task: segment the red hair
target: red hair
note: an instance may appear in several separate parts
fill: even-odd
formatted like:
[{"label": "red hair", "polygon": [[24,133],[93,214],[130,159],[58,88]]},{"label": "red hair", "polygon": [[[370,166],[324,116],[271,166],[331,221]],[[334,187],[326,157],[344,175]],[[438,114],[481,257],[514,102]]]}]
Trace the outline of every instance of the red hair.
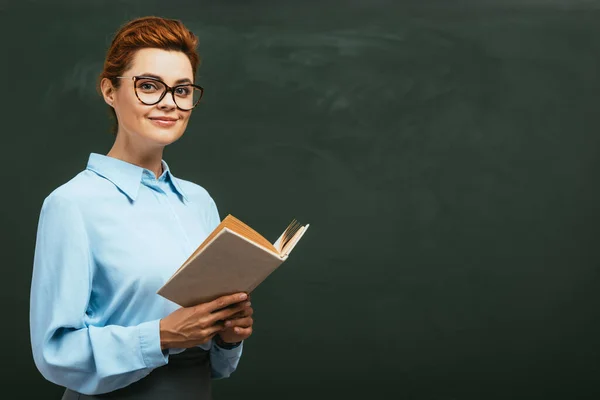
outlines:
[{"label": "red hair", "polygon": [[[98,79],[97,88],[100,94],[100,86],[102,79],[108,78],[116,89],[120,86],[120,80],[116,78],[130,68],[136,51],[145,48],[155,48],[183,52],[190,60],[194,77],[201,60],[197,52],[198,38],[178,20],[149,16],[132,20],[121,26],[115,35],[107,53],[103,69]],[[116,122],[116,115],[113,108],[109,108]],[[115,125],[113,133],[116,133],[117,125]]]}]

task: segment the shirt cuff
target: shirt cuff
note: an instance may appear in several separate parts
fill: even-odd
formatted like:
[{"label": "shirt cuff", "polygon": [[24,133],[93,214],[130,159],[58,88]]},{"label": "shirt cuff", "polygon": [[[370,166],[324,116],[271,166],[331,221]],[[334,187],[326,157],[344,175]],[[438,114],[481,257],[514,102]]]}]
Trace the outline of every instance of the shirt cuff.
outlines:
[{"label": "shirt cuff", "polygon": [[212,345],[213,350],[223,356],[223,358],[230,359],[238,358],[242,352],[244,342],[242,341],[239,346],[236,347],[232,349],[227,349],[220,347],[213,341],[213,347]]},{"label": "shirt cuff", "polygon": [[144,362],[147,368],[156,368],[168,364],[168,351],[162,351],[160,344],[160,319],[149,321],[138,325],[140,347],[143,359]]}]

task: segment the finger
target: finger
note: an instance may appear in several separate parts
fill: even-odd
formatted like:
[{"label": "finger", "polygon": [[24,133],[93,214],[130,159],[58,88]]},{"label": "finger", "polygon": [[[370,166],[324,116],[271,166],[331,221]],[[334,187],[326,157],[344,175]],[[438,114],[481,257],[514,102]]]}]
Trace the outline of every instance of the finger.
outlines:
[{"label": "finger", "polygon": [[203,308],[208,312],[213,312],[222,309],[239,302],[244,301],[248,298],[247,293],[235,293],[237,294],[228,295],[220,297],[210,302],[198,305]]},{"label": "finger", "polygon": [[235,334],[241,337],[241,338],[245,338],[249,337],[252,333],[254,328],[250,327],[245,328],[241,327],[235,327],[234,330]]},{"label": "finger", "polygon": [[236,327],[247,328],[252,326],[253,324],[253,318],[251,317],[247,317],[243,318],[232,319],[225,321],[224,326],[226,328]]},{"label": "finger", "polygon": [[202,330],[201,333],[205,338],[209,339],[211,338],[224,329],[224,324],[220,322],[218,322]]},{"label": "finger", "polygon": [[233,316],[241,312],[248,307],[248,302],[244,302],[246,303],[239,304],[229,308],[223,309],[219,311],[212,313],[209,320],[212,323],[229,319]]},{"label": "finger", "polygon": [[[236,303],[232,304],[228,306],[223,308],[223,309],[235,307],[235,306],[240,303]],[[248,307],[250,305],[251,297],[249,294],[246,300],[246,302],[248,303]],[[219,311],[221,310],[217,310],[215,311]]]},{"label": "finger", "polygon": [[229,319],[234,319],[246,317],[253,315],[254,312],[252,307],[248,306],[242,310],[228,318]]},{"label": "finger", "polygon": [[[248,293],[245,301],[251,301],[251,297]],[[224,308],[235,306],[237,304],[235,303],[232,304]]]}]

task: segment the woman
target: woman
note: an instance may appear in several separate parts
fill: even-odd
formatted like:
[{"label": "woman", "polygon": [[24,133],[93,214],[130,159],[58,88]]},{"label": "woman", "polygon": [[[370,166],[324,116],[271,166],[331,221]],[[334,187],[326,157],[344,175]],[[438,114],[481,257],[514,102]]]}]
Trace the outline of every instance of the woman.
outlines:
[{"label": "woman", "polygon": [[158,289],[220,222],[215,202],[201,186],[175,177],[162,157],[164,148],[183,136],[193,109],[202,98],[203,88],[193,84],[199,60],[196,50],[197,38],[178,21],[153,17],[135,19],[123,26],[116,35],[109,50],[99,81],[99,91],[116,117],[116,139],[107,155],[90,154],[86,168],[50,194],[43,202],[37,234],[32,281],[30,318],[32,350],[36,366],[46,379],[66,388],[63,399],[121,398],[134,399],[211,399],[210,380],[229,377],[236,369],[241,356],[243,343],[252,333],[252,310],[247,294],[238,293],[193,307],[182,308],[156,294]]}]

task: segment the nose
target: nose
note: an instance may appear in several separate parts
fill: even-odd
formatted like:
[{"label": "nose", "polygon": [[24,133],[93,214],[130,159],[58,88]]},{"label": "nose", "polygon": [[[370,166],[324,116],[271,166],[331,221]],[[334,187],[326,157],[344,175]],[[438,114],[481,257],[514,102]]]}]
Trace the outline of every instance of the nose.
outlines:
[{"label": "nose", "polygon": [[167,91],[160,102],[157,104],[158,108],[163,109],[173,109],[177,107],[176,103],[174,102],[173,93],[169,91]]}]

